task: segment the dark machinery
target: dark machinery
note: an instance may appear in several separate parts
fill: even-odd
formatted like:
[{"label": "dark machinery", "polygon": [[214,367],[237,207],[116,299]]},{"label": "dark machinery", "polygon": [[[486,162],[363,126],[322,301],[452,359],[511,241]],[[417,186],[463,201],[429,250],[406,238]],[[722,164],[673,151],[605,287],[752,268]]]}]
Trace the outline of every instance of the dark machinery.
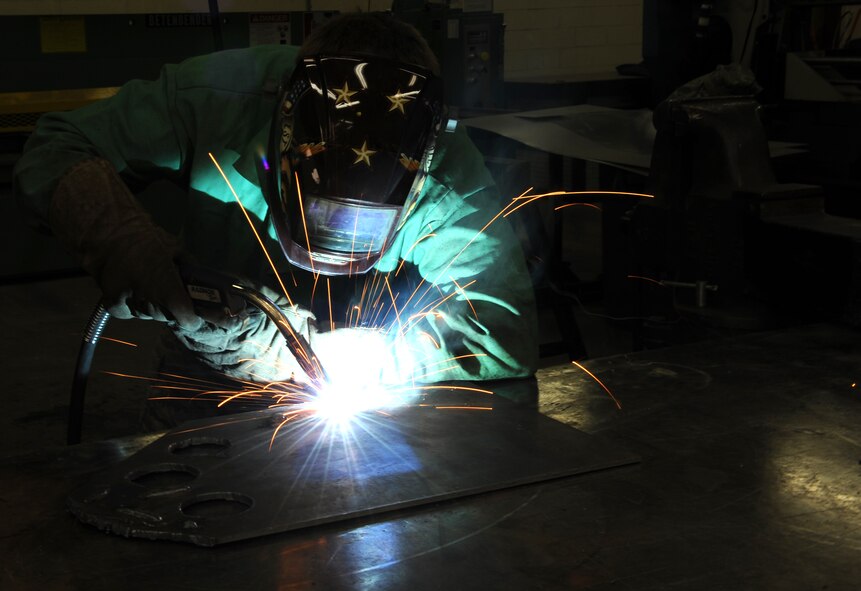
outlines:
[{"label": "dark machinery", "polygon": [[[772,171],[768,143],[759,116],[759,105],[752,97],[718,97],[664,101],[655,112],[656,135],[649,178],[656,199],[640,203],[631,215],[629,278],[646,278],[654,281],[627,281],[629,301],[636,315],[669,317],[681,309],[709,326],[744,329],[760,329],[772,326],[781,318],[803,318],[851,314],[853,246],[861,237],[861,224],[856,220],[825,214],[822,190],[819,186],[777,182]],[[683,286],[712,285],[707,303]]]},{"label": "dark machinery", "polygon": [[445,101],[448,105],[470,109],[498,108],[503,106],[503,41],[504,27],[502,14],[485,11],[468,12],[448,7],[448,3],[407,0],[395,0],[392,5],[392,11],[395,16],[413,25],[422,33],[439,60],[445,80]]}]

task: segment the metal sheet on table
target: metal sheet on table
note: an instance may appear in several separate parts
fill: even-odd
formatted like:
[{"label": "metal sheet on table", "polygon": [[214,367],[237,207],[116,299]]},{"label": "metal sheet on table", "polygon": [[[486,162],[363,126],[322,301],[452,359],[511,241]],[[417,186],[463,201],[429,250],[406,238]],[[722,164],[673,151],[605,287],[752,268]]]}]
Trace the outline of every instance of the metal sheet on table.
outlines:
[{"label": "metal sheet on table", "polygon": [[493,402],[438,399],[433,403],[364,414],[345,428],[311,418],[286,424],[269,445],[282,414],[268,410],[194,422],[177,428],[109,470],[98,474],[71,494],[67,505],[81,521],[123,536],[182,541],[208,546],[326,523],[635,463],[638,459],[628,451],[498,397],[491,397]]},{"label": "metal sheet on table", "polygon": [[[598,162],[617,167],[639,174],[647,175],[651,164],[651,155],[656,132],[652,122],[652,111],[648,109],[617,109],[593,105],[582,104],[523,112],[498,114],[463,119],[464,125],[485,130],[517,141],[539,150],[572,158]],[[806,146],[798,143],[770,141],[768,145],[772,158],[806,152]]]}]

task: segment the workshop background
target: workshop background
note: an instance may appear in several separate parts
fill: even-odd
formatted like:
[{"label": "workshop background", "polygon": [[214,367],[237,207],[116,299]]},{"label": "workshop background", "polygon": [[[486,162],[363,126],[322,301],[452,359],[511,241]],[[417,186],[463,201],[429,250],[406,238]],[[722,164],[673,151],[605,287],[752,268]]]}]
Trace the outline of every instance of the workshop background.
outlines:
[{"label": "workshop background", "polygon": [[[7,382],[0,425],[2,453],[63,441],[68,409],[67,395],[81,333],[100,294],[52,238],[33,231],[11,198],[10,171],[39,114],[101,100],[129,78],[157,76],[160,65],[217,49],[268,43],[299,43],[310,28],[341,10],[389,10],[421,29],[442,61],[451,113],[468,127],[506,199],[526,191],[621,191],[657,194],[655,199],[590,195],[538,203],[513,220],[528,257],[540,306],[543,367],[829,319],[854,327],[861,320],[859,275],[859,113],[861,46],[860,8],[848,2],[730,0],[710,2],[638,0],[505,0],[336,2],[275,0],[203,2],[1,0],[0,7],[0,297],[4,309],[2,355]],[[107,336],[136,346],[108,341],[99,349],[87,402],[85,439],[99,439],[137,432],[147,384],[103,374],[101,370],[152,376],[157,326],[132,321],[110,323]],[[664,102],[675,89],[696,77],[738,65],[751,69],[759,87],[752,96],[729,85],[697,102]],[[158,214],[160,201],[177,198],[174,187],[158,183],[140,196]]]},{"label": "workshop background", "polygon": [[[0,587],[81,588],[159,587],[260,588],[431,588],[450,588],[729,589],[857,589],[861,570],[861,436],[858,381],[861,342],[861,0],[365,0],[0,0],[0,355],[5,383],[0,398],[0,476],[4,567]],[[85,326],[101,296],[95,284],[51,237],[34,231],[12,197],[11,171],[39,115],[103,100],[130,78],[154,78],[163,64],[220,49],[271,43],[299,44],[309,30],[341,11],[390,11],[419,28],[441,61],[451,113],[477,143],[505,201],[528,190],[587,192],[537,201],[510,217],[527,259],[540,312],[539,410],[589,442],[582,465],[627,446],[631,453],[591,477],[563,478],[372,518],[206,550],[131,540],[114,541],[75,523],[65,514],[66,490],[75,479],[114,464],[150,442],[142,416],[150,388],[145,378],[156,375],[159,326],[141,321],[110,321],[94,360],[84,411],[83,446],[65,447],[72,377]],[[174,226],[163,205],[184,195],[164,181],[146,188],[138,195],[165,228]],[[481,442],[491,458],[499,441]]]},{"label": "workshop background", "polygon": [[[819,318],[858,319],[858,164],[857,69],[858,9],[849,3],[739,0],[707,3],[630,0],[507,0],[436,3],[373,0],[369,2],[277,0],[202,2],[0,1],[0,149],[0,283],[5,306],[3,351],[12,385],[4,396],[2,450],[62,440],[68,402],[64,398],[79,336],[99,292],[51,237],[34,232],[12,200],[9,174],[29,130],[41,112],[75,107],[109,95],[128,78],[156,76],[161,65],[215,49],[267,43],[299,43],[307,30],[341,10],[389,10],[421,29],[442,61],[451,111],[470,131],[506,199],[527,190],[613,190],[661,193],[652,205],[637,199],[585,197],[586,206],[554,210],[559,203],[538,203],[513,220],[528,256],[540,307],[543,366],[781,326]],[[711,128],[681,132],[678,120],[655,129],[652,111],[678,86],[723,64],[751,66],[761,87],[757,97],[730,114],[717,104]],[[90,437],[115,436],[136,431],[145,384],[100,375],[93,380],[87,411]],[[156,363],[149,351],[158,331],[144,323],[112,323],[108,333],[137,343],[134,348],[107,341],[99,352],[97,368],[147,376]],[[158,214],[160,202],[178,198],[173,187],[158,183],[140,196]],[[689,171],[697,171],[702,179],[730,179],[704,192]]]}]

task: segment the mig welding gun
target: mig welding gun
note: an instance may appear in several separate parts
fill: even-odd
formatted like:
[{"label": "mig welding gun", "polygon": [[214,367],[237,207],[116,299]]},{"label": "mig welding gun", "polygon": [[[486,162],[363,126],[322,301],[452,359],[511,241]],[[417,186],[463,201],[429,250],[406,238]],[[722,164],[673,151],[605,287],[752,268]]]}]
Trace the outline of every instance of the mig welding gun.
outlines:
[{"label": "mig welding gun", "polygon": [[[259,291],[243,284],[234,277],[214,270],[186,265],[180,265],[180,274],[197,311],[202,314],[207,311],[225,314],[232,317],[257,311],[266,315],[275,325],[285,340],[288,349],[311,380],[319,383],[328,381],[328,376],[307,341],[300,332],[294,330],[285,314],[278,305]],[[84,334],[78,356],[71,392],[67,437],[67,444],[75,444],[81,441],[85,392],[95,349],[111,315],[101,301],[92,314]],[[249,303],[254,309],[247,310]]]}]

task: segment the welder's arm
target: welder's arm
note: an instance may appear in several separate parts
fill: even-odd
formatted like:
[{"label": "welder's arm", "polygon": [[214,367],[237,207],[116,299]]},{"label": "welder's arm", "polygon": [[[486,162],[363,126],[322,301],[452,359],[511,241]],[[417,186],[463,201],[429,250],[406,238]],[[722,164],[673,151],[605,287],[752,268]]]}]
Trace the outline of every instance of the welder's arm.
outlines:
[{"label": "welder's arm", "polygon": [[16,165],[13,178],[16,197],[36,226],[50,231],[77,256],[85,270],[96,278],[103,291],[112,315],[123,318],[133,316],[175,321],[188,328],[200,327],[202,321],[195,315],[173,262],[179,250],[173,237],[156,225],[127,187],[127,183],[144,184],[163,178],[179,179],[188,142],[175,110],[171,108],[175,101],[173,68],[167,66],[157,81],[133,81],[125,85],[115,96],[69,112],[47,114],[40,119]]},{"label": "welder's arm", "polygon": [[61,178],[54,192],[48,212],[49,223],[56,237],[79,257],[82,267],[95,278],[102,290],[104,302],[112,316],[119,318],[140,318],[175,322],[187,329],[202,328],[203,320],[196,315],[175,264],[179,251],[176,240],[153,222],[120,178],[110,163],[102,159],[95,158],[80,162],[69,169]]},{"label": "welder's arm", "polygon": [[[414,300],[406,314],[422,313],[405,331],[404,337],[413,356],[416,379],[422,381],[474,380],[499,379],[530,376],[537,367],[537,324],[533,290],[519,242],[507,221],[501,217],[487,225],[501,209],[494,188],[490,187],[464,197],[451,192],[441,199],[431,215],[422,220],[422,231],[407,239],[415,244],[410,253],[411,262],[417,266],[426,284],[418,294],[425,294],[418,303]],[[417,243],[422,232],[434,234]]]},{"label": "welder's arm", "polygon": [[29,216],[34,225],[47,230],[50,205],[60,179],[78,163],[95,158],[106,159],[121,176],[124,182],[142,186],[159,179],[182,180],[190,142],[182,116],[177,108],[175,66],[166,66],[156,81],[133,80],[123,86],[116,95],[72,111],[45,114],[38,121],[13,171],[13,187],[18,204]]}]

